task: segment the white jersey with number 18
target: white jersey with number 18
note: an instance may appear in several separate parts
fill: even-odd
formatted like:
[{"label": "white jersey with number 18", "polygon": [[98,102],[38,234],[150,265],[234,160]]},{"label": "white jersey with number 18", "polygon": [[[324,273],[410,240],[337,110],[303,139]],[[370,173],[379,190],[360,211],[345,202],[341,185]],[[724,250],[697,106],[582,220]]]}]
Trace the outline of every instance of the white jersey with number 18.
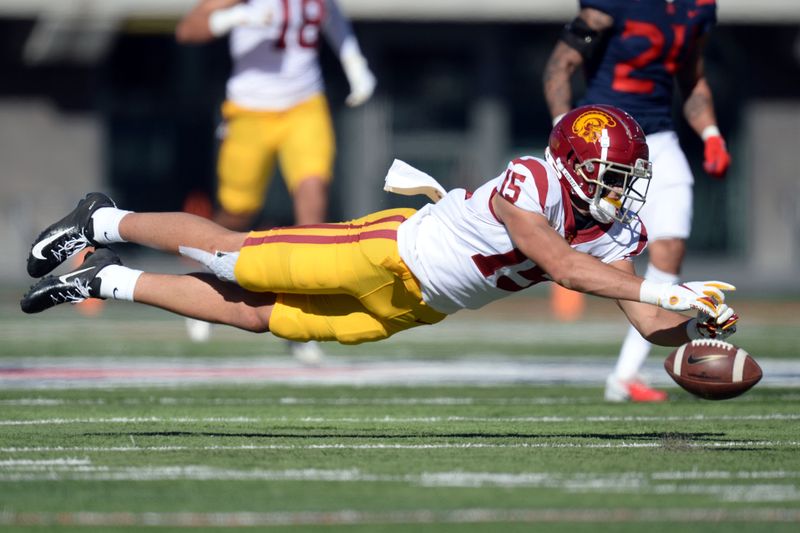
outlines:
[{"label": "white jersey with number 18", "polygon": [[272,24],[262,27],[238,27],[230,33],[230,49],[233,60],[233,71],[227,83],[227,98],[239,106],[252,109],[275,110],[284,110],[306,100],[324,89],[318,58],[318,46],[322,24],[326,15],[326,0],[249,0],[252,6],[273,13]]},{"label": "white jersey with number 18", "polygon": [[635,218],[629,223],[616,222],[606,225],[593,225],[583,230],[576,229],[568,193],[562,188],[554,170],[543,159],[524,157],[510,162],[504,173],[486,183],[471,194],[462,189],[454,189],[436,204],[428,204],[401,225],[398,232],[398,244],[401,257],[420,282],[424,301],[438,311],[449,314],[464,308],[475,309],[548,279],[543,270],[516,248],[504,226],[494,214],[491,205],[492,196],[499,193],[520,208],[544,216],[552,228],[566,239],[574,249],[591,255],[606,263],[627,259],[639,254],[646,247],[646,233],[639,219]]}]

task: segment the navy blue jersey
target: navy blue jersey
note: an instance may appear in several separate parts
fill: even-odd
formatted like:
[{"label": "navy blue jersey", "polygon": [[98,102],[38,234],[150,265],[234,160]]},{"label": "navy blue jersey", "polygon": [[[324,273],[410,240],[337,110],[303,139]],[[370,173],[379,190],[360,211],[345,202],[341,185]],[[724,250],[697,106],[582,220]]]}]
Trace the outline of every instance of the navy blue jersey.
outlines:
[{"label": "navy blue jersey", "polygon": [[687,59],[700,36],[709,31],[716,21],[716,0],[580,0],[580,8],[594,8],[613,17],[614,25],[601,56],[587,74],[586,92],[580,104],[599,103],[614,105],[627,111],[640,123],[646,134],[673,129],[672,108],[674,82],[673,76]]}]

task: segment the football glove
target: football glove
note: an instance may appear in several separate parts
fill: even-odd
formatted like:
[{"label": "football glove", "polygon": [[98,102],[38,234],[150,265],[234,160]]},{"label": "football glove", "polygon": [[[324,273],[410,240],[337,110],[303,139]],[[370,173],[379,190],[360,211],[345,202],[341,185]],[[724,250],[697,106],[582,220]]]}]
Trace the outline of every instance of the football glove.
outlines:
[{"label": "football glove", "polygon": [[689,321],[687,325],[687,332],[690,339],[693,340],[701,338],[723,340],[737,332],[737,324],[739,317],[734,311],[725,304],[719,306],[719,315],[715,318],[699,311],[697,317]]},{"label": "football glove", "polygon": [[640,302],[649,303],[673,311],[686,311],[692,309],[703,313],[716,319],[720,318],[730,310],[725,304],[723,309],[725,298],[724,291],[734,291],[735,287],[727,283],[718,281],[688,282],[678,284],[660,283],[644,280],[640,289]]},{"label": "football glove", "polygon": [[353,38],[348,38],[342,46],[340,54],[340,59],[342,66],[350,87],[350,92],[345,101],[348,106],[353,107],[363,104],[372,96],[377,82],[375,77],[368,67],[366,59],[361,53],[357,44]]},{"label": "football glove", "polygon": [[703,169],[712,177],[718,179],[724,179],[726,173],[730,164],[730,156],[727,150],[725,140],[719,135],[713,135],[705,138],[704,155],[704,160]]}]

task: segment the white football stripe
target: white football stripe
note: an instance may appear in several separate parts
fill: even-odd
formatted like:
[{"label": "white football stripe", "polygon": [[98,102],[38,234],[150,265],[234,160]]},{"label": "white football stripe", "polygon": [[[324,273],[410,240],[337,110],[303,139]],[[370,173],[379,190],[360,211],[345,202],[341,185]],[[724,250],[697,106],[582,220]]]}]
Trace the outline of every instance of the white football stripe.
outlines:
[{"label": "white football stripe", "polygon": [[681,376],[681,366],[684,354],[685,349],[687,345],[686,343],[678,348],[677,352],[674,359],[673,368],[673,373],[677,376]]},{"label": "white football stripe", "polygon": [[748,354],[743,349],[739,348],[736,353],[733,368],[732,377],[732,381],[735,383],[741,382],[743,379],[743,374],[745,362]]},{"label": "white football stripe", "polygon": [[800,521],[800,511],[784,508],[740,507],[734,508],[721,507],[705,508],[609,508],[605,509],[545,508],[526,509],[504,508],[461,508],[439,511],[428,508],[379,511],[364,511],[347,508],[333,511],[201,512],[102,512],[88,511],[66,512],[10,511],[0,514],[0,526],[48,526],[52,529],[67,524],[73,527],[135,527],[198,528],[291,527],[296,529],[305,526],[369,526],[374,530],[379,524],[402,525],[407,531],[417,524],[498,524],[498,529],[508,522],[531,524],[531,529],[540,524],[588,523],[603,524],[644,524],[640,530],[657,521],[683,524],[732,522],[737,523],[754,523],[773,522],[781,524]]}]

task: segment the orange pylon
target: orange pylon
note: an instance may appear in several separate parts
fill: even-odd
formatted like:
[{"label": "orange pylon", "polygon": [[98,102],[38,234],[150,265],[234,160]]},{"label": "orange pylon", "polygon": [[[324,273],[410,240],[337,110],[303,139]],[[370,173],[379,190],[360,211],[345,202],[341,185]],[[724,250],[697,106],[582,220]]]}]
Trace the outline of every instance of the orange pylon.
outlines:
[{"label": "orange pylon", "polygon": [[568,322],[576,321],[582,317],[585,310],[585,297],[583,293],[564,288],[556,283],[552,283],[551,286],[550,304],[553,315],[557,320]]}]

